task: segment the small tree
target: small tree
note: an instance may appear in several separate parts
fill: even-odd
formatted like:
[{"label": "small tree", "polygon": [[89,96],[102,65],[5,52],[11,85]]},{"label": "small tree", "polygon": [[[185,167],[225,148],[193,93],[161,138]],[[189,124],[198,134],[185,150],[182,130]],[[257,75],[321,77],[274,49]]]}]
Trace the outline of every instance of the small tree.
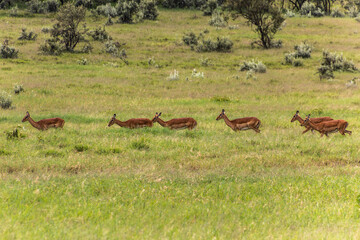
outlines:
[{"label": "small tree", "polygon": [[250,24],[254,26],[254,30],[259,36],[260,39],[261,40],[254,42],[267,49],[273,47],[273,40],[274,36],[280,28],[285,19],[282,15],[279,8],[276,5],[276,0],[228,0],[228,7],[236,12],[236,14],[243,16]]},{"label": "small tree", "polygon": [[81,29],[79,29],[79,24],[85,20],[86,9],[82,6],[76,7],[71,3],[67,3],[61,7],[59,12],[56,16],[57,23],[53,27],[51,30],[51,36],[55,39],[60,39],[60,41],[64,46],[67,51],[73,51],[76,46],[83,38],[83,35],[89,30],[85,26]]}]

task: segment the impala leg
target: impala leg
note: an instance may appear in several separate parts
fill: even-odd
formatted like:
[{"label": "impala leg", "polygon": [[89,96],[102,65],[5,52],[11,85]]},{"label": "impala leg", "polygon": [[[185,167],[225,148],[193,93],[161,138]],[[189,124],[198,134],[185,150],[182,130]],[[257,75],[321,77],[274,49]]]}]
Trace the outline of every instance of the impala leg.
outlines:
[{"label": "impala leg", "polygon": [[352,133],[352,131],[346,130],[345,129],[345,133],[348,133],[350,136]]},{"label": "impala leg", "polygon": [[301,133],[303,134],[307,132],[311,129],[312,133],[313,131],[314,130],[310,128],[312,127],[307,127],[306,130],[305,130]]}]

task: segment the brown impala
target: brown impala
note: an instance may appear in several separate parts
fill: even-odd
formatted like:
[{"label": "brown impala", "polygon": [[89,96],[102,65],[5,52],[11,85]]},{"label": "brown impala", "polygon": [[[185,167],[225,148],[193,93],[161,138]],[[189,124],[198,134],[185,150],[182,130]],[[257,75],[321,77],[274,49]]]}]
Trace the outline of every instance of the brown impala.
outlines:
[{"label": "brown impala", "polygon": [[[327,121],[329,121],[333,120],[332,118],[328,117],[321,117],[319,118],[311,118],[310,120],[315,124]],[[304,122],[304,121],[299,115],[299,111],[296,111],[296,112],[292,119],[291,118],[291,122],[293,122],[297,120],[301,124],[305,123]],[[309,131],[310,129],[313,133],[314,129],[309,125],[304,127],[307,129],[303,131],[302,134],[303,134]],[[303,126],[302,124],[301,126]]]},{"label": "brown impala", "polygon": [[197,126],[197,123],[195,119],[191,118],[182,118],[172,119],[168,121],[164,121],[158,117],[162,116],[161,115],[161,111],[159,114],[157,112],[154,118],[153,117],[152,122],[158,122],[161,126],[166,127],[177,130],[186,129],[192,130],[193,129]]},{"label": "brown impala", "polygon": [[130,119],[124,122],[121,121],[116,119],[116,114],[114,114],[109,123],[108,126],[109,127],[111,126],[115,123],[121,127],[129,128],[131,129],[147,127],[152,127],[153,125],[152,121],[150,119],[144,118],[140,118]]},{"label": "brown impala", "polygon": [[331,133],[337,132],[339,131],[342,135],[346,135],[344,134],[347,133],[351,136],[352,132],[347,130],[346,129],[349,123],[344,120],[334,120],[323,122],[317,124],[313,122],[312,121],[310,118],[310,113],[301,125],[302,126],[310,126],[317,131],[321,133],[321,137],[325,134],[328,138],[328,134]]},{"label": "brown impala", "polygon": [[26,114],[22,121],[23,122],[29,121],[32,126],[40,130],[46,130],[50,128],[63,128],[65,121],[64,120],[60,118],[56,118],[44,119],[37,122],[33,120],[30,116],[29,112],[26,112]]},{"label": "brown impala", "polygon": [[247,130],[251,129],[258,133],[260,133],[259,126],[260,128],[261,123],[259,119],[255,117],[237,118],[239,119],[229,120],[228,118],[225,114],[225,110],[223,109],[219,116],[215,119],[217,120],[224,119],[225,123],[233,130],[236,131]]}]

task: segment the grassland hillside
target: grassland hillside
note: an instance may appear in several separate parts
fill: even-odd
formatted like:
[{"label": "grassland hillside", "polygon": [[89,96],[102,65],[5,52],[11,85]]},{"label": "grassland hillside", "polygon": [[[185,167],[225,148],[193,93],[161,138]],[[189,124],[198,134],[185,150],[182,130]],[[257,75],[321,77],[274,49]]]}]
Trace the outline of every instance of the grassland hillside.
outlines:
[{"label": "grassland hillside", "polygon": [[[341,53],[359,67],[360,23],[350,18],[315,18],[295,17],[286,20],[286,25],[275,37],[283,41],[283,48],[265,50],[258,48],[251,48],[250,44],[257,36],[243,18],[230,22],[236,29],[212,27],[199,10],[161,10],[157,21],[146,21],[136,24],[115,24],[105,28],[114,40],[126,44],[128,65],[104,52],[102,43],[93,42],[93,53],[65,53],[59,56],[39,55],[39,47],[48,36],[40,29],[54,25],[53,15],[22,14],[18,17],[9,17],[7,10],[0,11],[0,40],[9,39],[10,45],[19,49],[19,57],[15,59],[0,59],[0,89],[12,94],[13,107],[0,112],[0,238],[7,239],[235,239],[243,238],[250,239],[354,239],[359,238],[360,198],[359,182],[360,140],[359,133],[360,93],[358,87],[346,87],[347,83],[360,73],[336,72],[333,80],[320,80],[316,72],[321,62],[323,50]],[[107,125],[114,113],[122,120],[140,117],[153,118],[156,112],[162,112],[162,118],[193,117],[199,122],[195,131],[172,131],[154,123],[153,128],[131,130]],[[312,116],[327,116],[348,121],[352,136],[342,136],[337,133],[328,138],[320,138],[318,133],[300,134],[305,129],[290,121],[297,109],[302,117],[311,112]],[[191,31],[198,34],[207,30],[210,37],[226,36],[235,43],[230,53],[198,53],[182,43],[182,36]],[[214,120],[224,108],[229,118],[256,116],[262,121],[261,134],[250,131],[234,132],[221,121]],[[312,56],[299,67],[284,64],[284,55],[304,40],[315,47]],[[40,131],[21,121],[27,110],[35,120],[53,117],[62,117],[66,122],[63,130],[54,129]],[[267,72],[251,78],[239,70],[241,63],[252,59],[261,60],[267,67]],[[36,41],[16,40],[24,27],[39,34]],[[86,24],[91,30],[103,24],[107,18],[94,19],[87,15]],[[19,139],[7,138],[7,133],[12,132],[17,127],[22,135]],[[26,90],[18,95],[13,94],[14,84],[21,84]],[[167,77],[176,69],[179,73],[179,80],[170,81]],[[194,69],[205,74],[202,79],[191,76]],[[88,64],[82,65],[77,61],[85,59]]]}]

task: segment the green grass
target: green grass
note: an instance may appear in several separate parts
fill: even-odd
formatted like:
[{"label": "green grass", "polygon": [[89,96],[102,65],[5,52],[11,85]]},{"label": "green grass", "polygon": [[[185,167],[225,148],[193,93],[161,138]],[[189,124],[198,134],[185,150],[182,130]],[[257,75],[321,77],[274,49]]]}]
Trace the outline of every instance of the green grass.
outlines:
[{"label": "green grass", "polygon": [[[6,239],[70,238],[75,239],[117,239],[121,238],[140,239],[208,239],[212,238],[227,239],[235,238],[258,239],[264,238],[289,239],[355,239],[359,237],[359,169],[360,145],[358,116],[360,112],[358,100],[360,96],[358,88],[346,88],[344,84],[359,73],[336,73],[333,81],[320,81],[315,72],[320,63],[323,49],[340,52],[357,64],[360,60],[357,28],[359,24],[354,19],[312,18],[287,18],[287,25],[276,37],[284,41],[284,48],[271,50],[251,49],[250,42],[257,36],[243,20],[229,23],[240,25],[238,30],[216,29],[208,25],[209,17],[203,17],[201,12],[188,10],[161,10],[157,21],[126,25],[115,24],[106,28],[115,41],[126,43],[129,65],[104,53],[100,43],[92,42],[95,51],[90,54],[66,53],[61,56],[39,55],[37,49],[47,36],[40,31],[43,26],[51,26],[54,22],[50,16],[36,15],[29,17],[9,18],[6,11],[0,11],[0,39],[9,38],[11,44],[20,50],[19,59],[0,59],[0,89],[11,93],[16,83],[24,86],[25,92],[13,96],[13,109],[0,111],[0,237]],[[156,112],[161,112],[164,120],[180,117],[193,117],[199,122],[195,131],[172,131],[157,124],[150,128],[132,130],[106,126],[114,113],[122,120],[139,117],[153,118]],[[318,133],[301,135],[303,128],[290,121],[297,109],[301,115],[324,116],[347,120],[354,135],[345,137],[335,133],[329,138],[320,138]],[[182,35],[190,30],[199,33],[207,29],[210,37],[227,36],[235,43],[232,53],[196,53],[181,43]],[[262,121],[261,134],[250,131],[235,133],[221,121],[214,121],[224,107],[230,119],[254,115]],[[315,46],[311,59],[304,60],[304,66],[296,68],[282,64],[285,53],[305,39]],[[35,120],[53,117],[65,118],[64,130],[52,129],[42,132],[21,121],[27,110]],[[246,73],[237,71],[243,60],[258,59],[267,65],[267,74],[256,74],[257,80],[246,80]],[[24,26],[40,35],[35,42],[16,41]],[[15,128],[19,128],[22,138],[7,139],[6,132],[12,132]],[[168,82],[167,78],[174,69],[179,70],[180,80]],[[93,28],[105,22],[105,18],[98,21],[87,18],[88,27]],[[190,78],[194,68],[204,73],[205,79]],[[200,61],[208,57],[212,64],[204,68]],[[83,66],[76,62],[84,56],[90,64]],[[152,56],[159,67],[149,66],[147,61]]]}]

